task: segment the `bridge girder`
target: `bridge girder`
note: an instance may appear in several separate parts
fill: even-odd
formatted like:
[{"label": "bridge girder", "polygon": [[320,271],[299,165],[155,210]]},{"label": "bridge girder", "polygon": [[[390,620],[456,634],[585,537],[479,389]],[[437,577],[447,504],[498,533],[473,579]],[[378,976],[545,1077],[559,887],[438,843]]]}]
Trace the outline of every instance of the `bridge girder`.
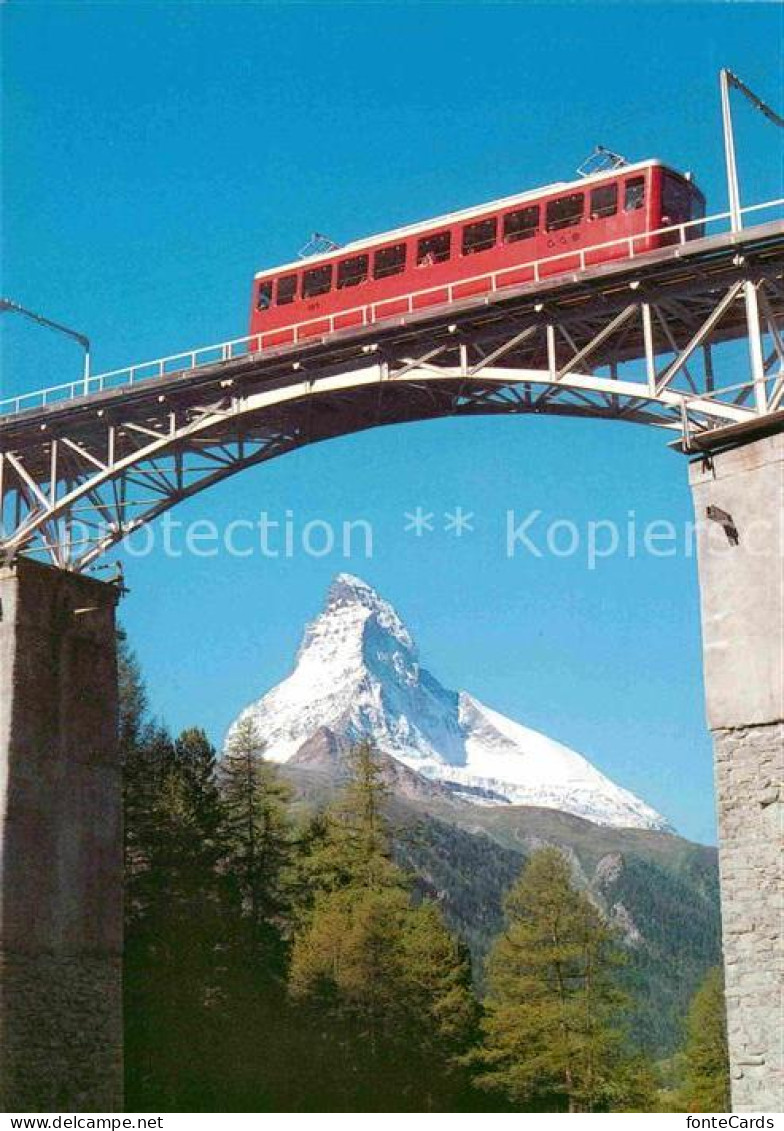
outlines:
[{"label": "bridge girder", "polygon": [[660,426],[691,450],[714,430],[777,415],[784,401],[784,224],[775,223],[734,236],[714,237],[620,263],[439,308],[286,349],[244,354],[115,388],[94,382],[87,394],[0,418],[0,553],[6,560],[22,552],[43,556],[61,567],[82,571],[113,545],[180,502],[242,470],[314,442],[387,424],[476,415],[564,415]]}]

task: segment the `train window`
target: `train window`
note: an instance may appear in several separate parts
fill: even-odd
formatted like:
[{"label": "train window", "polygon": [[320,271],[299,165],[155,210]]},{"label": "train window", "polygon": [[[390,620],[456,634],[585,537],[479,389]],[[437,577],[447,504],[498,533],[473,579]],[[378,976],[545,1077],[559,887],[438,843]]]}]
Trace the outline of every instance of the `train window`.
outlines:
[{"label": "train window", "polygon": [[358,255],[342,261],[338,264],[337,283],[338,289],[355,286],[367,280],[369,263],[368,255]]},{"label": "train window", "polygon": [[625,182],[625,189],[624,210],[627,212],[637,210],[642,208],[644,204],[645,194],[645,180],[643,176],[631,178]]},{"label": "train window", "polygon": [[418,266],[429,266],[450,259],[451,233],[448,231],[424,237],[418,241],[416,262]]},{"label": "train window", "polygon": [[496,217],[466,225],[463,229],[462,236],[462,254],[467,255],[483,251],[493,247],[496,241],[497,223]]},{"label": "train window", "polygon": [[276,296],[277,305],[285,305],[294,301],[296,297],[297,287],[297,275],[290,275],[280,278],[277,283]]},{"label": "train window", "polygon": [[509,243],[533,237],[537,231],[539,223],[539,207],[537,205],[523,208],[505,215],[503,222],[503,239],[505,243]]},{"label": "train window", "polygon": [[305,271],[303,275],[303,297],[312,297],[326,293],[330,290],[332,281],[332,265],[326,265]]},{"label": "train window", "polygon": [[583,213],[584,193],[574,193],[556,200],[548,202],[546,210],[546,227],[548,231],[555,230],[580,223]]},{"label": "train window", "polygon": [[662,199],[662,218],[665,224],[668,220],[672,222],[684,221],[690,219],[692,191],[690,186],[678,178],[665,174],[663,182]]},{"label": "train window", "polygon": [[404,242],[378,250],[374,255],[373,274],[374,279],[380,279],[404,272],[406,260],[406,246]]},{"label": "train window", "polygon": [[272,281],[264,281],[259,286],[256,305],[258,311],[262,311],[266,310],[270,307],[272,299]]},{"label": "train window", "polygon": [[592,219],[608,217],[616,214],[618,201],[618,187],[617,183],[603,185],[593,189],[590,196],[590,215]]}]

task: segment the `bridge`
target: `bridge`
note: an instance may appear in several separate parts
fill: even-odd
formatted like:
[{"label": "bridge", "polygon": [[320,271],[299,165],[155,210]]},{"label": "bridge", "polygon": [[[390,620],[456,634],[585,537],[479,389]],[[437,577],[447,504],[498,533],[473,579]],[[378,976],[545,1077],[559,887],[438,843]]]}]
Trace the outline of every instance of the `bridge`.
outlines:
[{"label": "bridge", "polygon": [[[728,223],[728,213],[662,231],[675,245],[639,255],[633,238],[555,256],[532,265],[533,282],[507,287],[502,270],[480,280],[488,289],[476,297],[425,307],[426,291],[408,295],[408,314],[375,324],[371,308],[361,308],[366,325],[309,339],[281,348],[266,347],[260,336],[238,339],[0,401],[0,553],[8,560],[20,552],[41,556],[60,567],[81,572],[110,547],[175,504],[248,467],[313,442],[383,424],[477,414],[544,414],[603,418],[661,427],[690,451],[718,442],[723,430],[775,421],[784,403],[783,278],[784,223],[777,218],[736,233],[725,231],[695,239],[696,230]],[[781,213],[784,200],[745,209],[747,220]],[[725,347],[741,338],[748,344],[745,365]],[[590,266],[602,251],[620,256],[608,265]],[[551,274],[568,265],[568,274]]]},{"label": "bridge", "polygon": [[[739,1111],[777,1111],[783,1083],[774,981],[781,941],[772,892],[781,877],[774,832],[781,815],[782,675],[774,625],[781,623],[780,559],[784,400],[784,200],[742,210],[749,227],[735,231],[728,213],[663,230],[671,245],[640,254],[633,239],[554,256],[534,264],[532,281],[507,287],[503,271],[481,278],[477,296],[431,307],[422,291],[409,296],[406,313],[381,323],[362,307],[362,326],[273,349],[256,335],[22,394],[0,403],[0,743],[6,763],[3,898],[0,999],[6,1102],[20,1110],[51,1110],[64,1105],[107,1110],[120,1105],[120,772],[111,752],[116,693],[113,617],[117,590],[86,575],[101,554],[181,501],[254,465],[309,444],[387,424],[491,414],[582,417],[653,426],[687,456],[699,525],[698,541],[708,713],[716,751],[725,954],[734,1104]],[[597,265],[597,254],[610,250],[615,258]],[[61,1030],[52,1031],[52,1000]]]}]

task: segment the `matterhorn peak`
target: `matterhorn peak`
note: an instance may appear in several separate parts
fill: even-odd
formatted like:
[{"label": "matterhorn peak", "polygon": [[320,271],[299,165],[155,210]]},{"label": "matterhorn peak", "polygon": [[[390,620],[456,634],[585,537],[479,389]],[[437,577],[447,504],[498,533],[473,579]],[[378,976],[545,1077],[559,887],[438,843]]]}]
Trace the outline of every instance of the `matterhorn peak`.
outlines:
[{"label": "matterhorn peak", "polygon": [[370,585],[358,577],[346,572],[340,572],[334,576],[327,591],[326,608],[328,609],[352,602],[372,606],[380,601],[380,597]]},{"label": "matterhorn peak", "polygon": [[371,605],[380,603],[381,599],[376,591],[366,582],[360,578],[347,572],[340,572],[333,577],[327,593],[327,606],[344,601],[356,601],[360,603],[366,601]]},{"label": "matterhorn peak", "polygon": [[667,821],[633,794],[609,780],[579,753],[490,709],[466,692],[449,690],[420,665],[415,643],[395,608],[362,579],[342,572],[331,581],[323,611],[306,627],[291,675],[243,711],[238,718],[253,717],[264,737],[268,758],[286,763],[324,727],[342,743],[370,739],[379,750],[464,799],[485,804],[519,804],[557,809],[606,825],[667,829]]},{"label": "matterhorn peak", "polygon": [[376,619],[381,628],[398,638],[405,647],[414,650],[414,644],[404,624],[390,603],[383,599],[372,586],[358,577],[342,571],[334,577],[329,587],[323,616],[330,617],[338,611],[357,606]]}]

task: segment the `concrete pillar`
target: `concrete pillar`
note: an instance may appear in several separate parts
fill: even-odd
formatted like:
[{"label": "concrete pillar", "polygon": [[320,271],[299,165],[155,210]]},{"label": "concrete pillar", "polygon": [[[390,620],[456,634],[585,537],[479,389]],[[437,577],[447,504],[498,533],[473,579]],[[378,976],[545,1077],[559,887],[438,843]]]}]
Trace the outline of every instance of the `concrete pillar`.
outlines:
[{"label": "concrete pillar", "polygon": [[0,1105],[4,1111],[113,1111],[122,1104],[122,1023],[121,1000],[122,898],[121,782],[117,745],[117,674],[114,618],[117,588],[24,559],[0,570]]},{"label": "concrete pillar", "polygon": [[733,1109],[739,1112],[779,1112],[784,1110],[784,961],[782,923],[782,837],[784,762],[784,682],[782,664],[784,649],[784,577],[781,570],[784,539],[784,434],[778,433],[699,459],[690,466],[690,477],[698,526],[698,554],[707,714],[714,741],[718,817],[724,954]]}]

